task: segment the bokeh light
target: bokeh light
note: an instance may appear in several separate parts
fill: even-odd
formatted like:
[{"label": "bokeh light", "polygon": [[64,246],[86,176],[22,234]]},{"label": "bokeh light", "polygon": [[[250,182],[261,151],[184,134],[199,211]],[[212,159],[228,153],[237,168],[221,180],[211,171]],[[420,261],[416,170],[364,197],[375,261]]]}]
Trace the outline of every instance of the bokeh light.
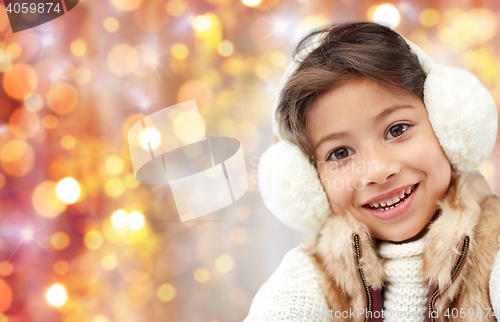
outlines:
[{"label": "bokeh light", "polygon": [[139,230],[143,227],[145,222],[144,217],[140,212],[136,211],[134,211],[128,215],[127,222],[128,226],[132,229],[135,230]]},{"label": "bokeh light", "polygon": [[195,30],[200,31],[209,31],[212,26],[212,22],[210,18],[208,16],[204,15],[200,15],[193,18],[192,25]]},{"label": "bokeh light", "polygon": [[70,48],[71,52],[76,56],[81,56],[85,55],[86,51],[87,51],[87,47],[84,41],[80,39],[79,40],[75,40],[71,43]]},{"label": "bokeh light", "polygon": [[172,301],[175,297],[177,292],[176,293],[176,288],[172,285],[168,283],[167,283],[160,285],[157,289],[156,294],[158,299],[163,302],[168,302]]},{"label": "bokeh light", "polygon": [[224,254],[225,255],[220,255],[215,261],[215,267],[219,272],[223,273],[227,273],[233,269],[234,265],[234,261],[232,257],[230,255]]},{"label": "bokeh light", "polygon": [[161,137],[160,133],[157,129],[150,127],[148,127],[148,128],[142,131],[140,135],[140,141],[141,145],[144,149],[149,150],[149,148],[154,149],[158,147],[160,145],[161,141]]},{"label": "bokeh light", "polygon": [[79,84],[83,85],[87,84],[91,81],[92,75],[91,70],[86,67],[82,66],[75,69],[73,73],[73,79]]},{"label": "bokeh light", "polygon": [[1,262],[0,263],[0,276],[6,277],[11,275],[13,273],[14,269],[13,265],[8,261],[3,261]]},{"label": "bokeh light", "polygon": [[127,226],[127,223],[128,215],[123,209],[119,209],[114,212],[111,217],[111,221],[114,227],[119,228],[123,228]]},{"label": "bokeh light", "polygon": [[178,44],[174,44],[171,48],[170,51],[172,55],[173,56],[178,59],[184,59],[188,56],[189,52],[189,50],[187,46],[181,43],[176,43]]},{"label": "bokeh light", "polygon": [[11,140],[2,147],[0,151],[0,163],[6,173],[12,176],[21,177],[25,175],[31,171],[34,165],[35,158],[35,154],[33,149],[29,143],[23,140]]},{"label": "bokeh light", "polygon": [[132,189],[133,189],[139,186],[140,182],[136,179],[134,174],[132,173],[125,175],[124,183],[127,188]]},{"label": "bokeh light", "polygon": [[50,218],[54,218],[61,214],[62,212],[66,210],[67,205],[60,201],[56,194],[56,182],[46,181],[39,184],[34,190],[32,196],[32,203],[33,207],[40,216]]},{"label": "bokeh light", "polygon": [[105,315],[99,314],[100,315],[96,315],[91,321],[92,322],[110,322],[110,321]]},{"label": "bokeh light", "polygon": [[226,40],[225,40],[221,42],[220,42],[217,48],[218,52],[221,56],[228,57],[232,55],[234,51],[234,47],[232,43],[230,41]]},{"label": "bokeh light", "polygon": [[62,115],[67,114],[74,110],[77,104],[78,100],[78,95],[76,89],[71,85],[67,83],[61,82],[53,85],[48,92],[46,98],[47,104],[51,110],[57,114]]},{"label": "bokeh light", "polygon": [[185,13],[186,9],[186,5],[184,1],[180,0],[171,0],[166,3],[166,9],[169,14],[176,17],[180,16]]},{"label": "bokeh light", "polygon": [[21,55],[22,51],[22,47],[19,44],[13,43],[9,45],[8,45],[5,51],[12,59],[16,59],[17,58]]},{"label": "bokeh light", "polygon": [[125,186],[123,180],[120,179],[115,177],[108,180],[105,184],[105,192],[109,197],[113,198],[117,198],[121,196],[125,193]]},{"label": "bokeh light", "polygon": [[245,243],[247,239],[247,233],[245,229],[240,227],[239,227],[232,229],[230,233],[230,239],[233,244],[237,245],[241,245]]},{"label": "bokeh light", "polygon": [[31,241],[33,238],[33,230],[30,228],[25,228],[20,230],[20,234],[21,238],[25,241]]},{"label": "bokeh light", "polygon": [[84,243],[87,248],[91,250],[95,250],[101,247],[104,241],[103,237],[100,232],[95,230],[90,230],[92,231],[87,232],[84,237]]},{"label": "bokeh light", "polygon": [[434,26],[438,23],[439,19],[439,12],[435,9],[429,8],[422,11],[419,16],[419,20],[422,25],[426,27],[430,27]]},{"label": "bokeh light", "polygon": [[68,247],[70,243],[70,238],[66,233],[62,232],[57,232],[52,235],[50,240],[51,242],[52,247],[57,250],[62,250]]},{"label": "bokeh light", "polygon": [[393,5],[389,4],[382,4],[376,8],[373,17],[373,21],[379,24],[384,25],[393,29],[399,25],[400,19],[400,15],[398,10]]},{"label": "bokeh light", "polygon": [[0,313],[4,313],[8,310],[12,303],[13,295],[11,287],[7,283],[4,279],[0,279]]},{"label": "bokeh light", "polygon": [[261,5],[262,0],[241,0],[242,3],[246,6],[251,7],[255,7],[259,5],[260,3]]},{"label": "bokeh light", "polygon": [[60,201],[66,204],[73,204],[79,200],[81,194],[81,190],[79,182],[73,178],[67,177],[58,182],[56,188],[56,194]]},{"label": "bokeh light", "polygon": [[24,108],[19,108],[12,114],[9,121],[10,125],[10,129],[13,134],[17,137],[22,139],[26,139],[34,137],[37,134],[41,127],[41,123],[38,114],[28,109]]},{"label": "bokeh light", "polygon": [[209,280],[210,276],[210,275],[209,271],[205,268],[198,268],[194,273],[194,279],[199,283],[205,283]]},{"label": "bokeh light", "polygon": [[109,52],[107,56],[107,65],[110,71],[118,76],[124,76],[133,72],[137,68],[139,60],[137,52],[134,48],[127,44],[121,44],[115,46]]},{"label": "bokeh light", "polygon": [[22,100],[28,95],[32,93],[36,89],[38,80],[36,72],[34,71],[32,67],[23,63],[19,63],[14,65],[10,68],[6,70],[3,79],[3,87],[8,95],[15,99]]},{"label": "bokeh light", "polygon": [[118,156],[114,155],[107,158],[105,163],[106,169],[112,175],[120,173],[123,169],[124,167],[124,163],[123,159]]},{"label": "bokeh light", "polygon": [[131,11],[137,9],[140,5],[142,1],[143,0],[111,0],[111,4],[118,10],[125,11]]},{"label": "bokeh light", "polygon": [[35,93],[32,93],[25,96],[24,100],[24,104],[27,109],[34,112],[39,111],[43,106],[43,99],[40,95]]},{"label": "bokeh light", "polygon": [[68,273],[69,269],[69,265],[66,261],[62,260],[58,260],[60,261],[55,262],[53,266],[53,269],[56,274],[60,275],[64,275]]},{"label": "bokeh light", "polygon": [[67,293],[66,289],[63,285],[59,284],[54,284],[47,290],[46,295],[45,297],[48,303],[52,306],[59,307],[65,304],[65,303],[67,299]]},{"label": "bokeh light", "polygon": [[119,22],[116,18],[112,17],[106,17],[103,22],[103,26],[105,30],[111,33],[117,32],[119,28]]},{"label": "bokeh light", "polygon": [[66,135],[62,137],[60,141],[60,145],[65,149],[69,150],[75,147],[76,143],[76,138],[71,135]]},{"label": "bokeh light", "polygon": [[55,40],[53,36],[51,35],[44,35],[42,39],[42,45],[46,47],[51,46],[55,43]]},{"label": "bokeh light", "polygon": [[58,124],[58,120],[56,116],[49,114],[50,115],[46,115],[42,120],[42,123],[44,127],[48,129],[52,129],[56,128]]},{"label": "bokeh light", "polygon": [[110,271],[116,268],[118,264],[118,262],[116,256],[112,254],[108,255],[106,255],[106,256],[102,258],[101,263],[102,268],[108,271]]}]

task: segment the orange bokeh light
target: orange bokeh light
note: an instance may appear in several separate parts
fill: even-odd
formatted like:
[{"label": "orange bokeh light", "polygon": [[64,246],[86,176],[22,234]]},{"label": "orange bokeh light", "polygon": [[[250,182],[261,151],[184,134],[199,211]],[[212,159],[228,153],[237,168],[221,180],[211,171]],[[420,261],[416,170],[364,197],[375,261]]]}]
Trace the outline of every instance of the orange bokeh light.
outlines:
[{"label": "orange bokeh light", "polygon": [[55,273],[59,275],[63,275],[67,273],[69,270],[69,265],[66,261],[62,260],[60,260],[55,263],[54,264],[53,269]]},{"label": "orange bokeh light", "polygon": [[31,171],[34,165],[34,158],[35,154],[33,150],[29,144],[25,141],[21,140],[12,140],[5,144],[2,148],[0,152],[0,162],[5,172],[12,176],[18,176],[18,177],[26,175],[27,173]]},{"label": "orange bokeh light", "polygon": [[3,80],[3,86],[7,94],[12,98],[20,100],[24,99],[27,95],[31,93],[36,89],[37,85],[37,74],[31,66],[21,63],[14,65],[5,72]]},{"label": "orange bokeh light", "polygon": [[14,268],[12,264],[8,261],[2,261],[4,262],[0,262],[0,275],[5,277],[10,276],[13,272]]},{"label": "orange bokeh light", "polygon": [[62,250],[68,247],[70,243],[70,238],[66,233],[62,232],[55,232],[51,237],[51,244],[54,249],[58,250]]},{"label": "orange bokeh light", "polygon": [[12,133],[18,137],[23,139],[30,138],[34,137],[40,129],[40,119],[37,113],[31,111],[25,108],[19,108],[11,115],[10,120],[10,128]]},{"label": "orange bokeh light", "polygon": [[9,285],[2,279],[0,279],[0,313],[2,313],[8,310],[12,302],[12,291]]},{"label": "orange bokeh light", "polygon": [[49,114],[44,117],[42,121],[43,126],[48,129],[54,129],[58,124],[58,119],[56,116]]},{"label": "orange bokeh light", "polygon": [[57,217],[59,214],[65,210],[67,206],[60,201],[57,197],[56,192],[56,182],[46,181],[38,185],[35,189],[32,196],[32,205],[39,215],[44,217],[51,218]]},{"label": "orange bokeh light", "polygon": [[69,113],[76,107],[78,100],[78,96],[77,92],[73,86],[66,83],[62,82],[53,85],[47,93],[47,104],[51,110],[60,115]]}]

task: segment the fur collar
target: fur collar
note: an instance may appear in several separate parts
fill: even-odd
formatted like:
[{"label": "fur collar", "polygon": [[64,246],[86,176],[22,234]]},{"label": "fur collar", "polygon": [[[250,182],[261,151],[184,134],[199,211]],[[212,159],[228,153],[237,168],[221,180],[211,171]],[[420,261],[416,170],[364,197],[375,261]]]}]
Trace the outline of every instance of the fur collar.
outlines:
[{"label": "fur collar", "polygon": [[[453,169],[450,184],[444,198],[437,202],[440,210],[440,215],[430,223],[429,229],[424,238],[423,259],[423,278],[429,282],[429,287],[439,285],[440,289],[449,287],[451,283],[451,272],[459,257],[465,235],[470,237],[469,251],[473,252],[476,246],[474,233],[481,211],[480,203],[487,197],[492,194],[488,182],[477,170],[473,172],[464,172]],[[322,283],[323,291],[327,296],[328,302],[332,304],[327,295],[333,292],[327,288],[337,287],[352,300],[351,304],[358,307],[363,307],[365,299],[359,294],[366,294],[359,276],[355,256],[353,236],[357,234],[359,236],[361,252],[361,265],[367,285],[374,289],[381,289],[386,278],[383,266],[383,260],[379,255],[375,242],[366,226],[357,221],[349,212],[345,211],[341,214],[334,214],[326,220],[316,235],[310,237],[303,242],[324,280],[334,282]],[[450,290],[449,297],[454,296],[456,290]],[[453,283],[452,288],[458,288],[459,283]],[[463,274],[459,274],[459,278],[463,278]]]}]

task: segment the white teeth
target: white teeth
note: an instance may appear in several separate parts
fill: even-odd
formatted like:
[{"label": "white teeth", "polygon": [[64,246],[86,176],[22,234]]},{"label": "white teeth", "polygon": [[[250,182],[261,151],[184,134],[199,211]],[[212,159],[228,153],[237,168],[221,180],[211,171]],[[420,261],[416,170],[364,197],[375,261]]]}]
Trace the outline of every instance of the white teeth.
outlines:
[{"label": "white teeth", "polygon": [[[395,207],[391,205],[393,205],[399,202],[412,192],[412,187],[410,187],[405,190],[404,190],[400,193],[399,197],[395,197],[393,200],[386,200],[388,201],[378,203],[378,202],[371,203],[368,205],[372,208],[381,208],[378,210],[388,210],[393,208]],[[392,206],[393,207],[388,207],[391,206]]]}]

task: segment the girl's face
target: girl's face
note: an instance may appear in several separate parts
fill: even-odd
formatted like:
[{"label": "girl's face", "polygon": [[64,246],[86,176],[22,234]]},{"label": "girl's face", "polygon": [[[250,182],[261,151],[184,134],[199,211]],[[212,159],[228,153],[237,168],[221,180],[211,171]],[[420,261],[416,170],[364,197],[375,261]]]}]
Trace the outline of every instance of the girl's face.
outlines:
[{"label": "girl's face", "polygon": [[437,201],[444,197],[451,179],[451,166],[438,141],[431,127],[423,101],[416,96],[407,94],[398,96],[392,94],[383,87],[365,78],[361,78],[344,84],[318,98],[311,106],[306,127],[311,143],[314,148],[314,157],[320,179],[327,195],[333,212],[345,209],[357,219],[368,227],[375,238],[385,240],[399,242],[413,237],[423,230],[438,209]]}]

